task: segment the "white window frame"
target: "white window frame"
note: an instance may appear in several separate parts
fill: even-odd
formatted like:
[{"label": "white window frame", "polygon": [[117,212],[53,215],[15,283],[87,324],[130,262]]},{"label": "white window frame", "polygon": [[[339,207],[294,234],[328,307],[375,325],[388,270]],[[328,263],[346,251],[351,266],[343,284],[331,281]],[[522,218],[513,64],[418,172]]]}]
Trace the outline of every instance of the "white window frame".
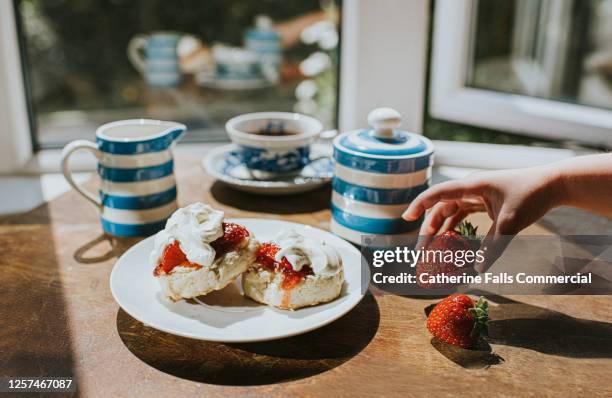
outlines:
[{"label": "white window frame", "polygon": [[26,99],[20,52],[18,42],[13,0],[1,0],[0,5],[0,172],[7,173],[19,170],[31,159],[33,154],[27,103]]},{"label": "white window frame", "polygon": [[568,140],[612,147],[612,111],[591,107],[513,94],[478,89],[466,86],[466,77],[470,67],[474,27],[473,17],[477,0],[438,0],[436,4],[432,45],[432,57],[429,110],[432,116],[439,119],[500,130],[514,132],[536,137]]},{"label": "white window frame", "polygon": [[383,106],[395,108],[402,116],[402,128],[418,133],[422,133],[426,86],[427,66],[427,49],[430,15],[430,0],[343,0],[342,23],[339,126],[341,131],[346,131],[367,126],[367,115],[372,109]]}]

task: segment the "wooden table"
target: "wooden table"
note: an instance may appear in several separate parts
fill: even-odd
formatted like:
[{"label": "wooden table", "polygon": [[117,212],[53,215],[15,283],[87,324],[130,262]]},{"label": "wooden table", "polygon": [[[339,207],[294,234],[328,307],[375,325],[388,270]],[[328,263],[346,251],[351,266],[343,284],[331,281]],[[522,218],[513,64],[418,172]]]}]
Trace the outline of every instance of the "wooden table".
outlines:
[{"label": "wooden table", "polygon": [[[362,396],[380,394],[391,396],[612,396],[612,296],[528,296],[493,299],[491,330],[493,355],[477,353],[470,357],[433,345],[425,324],[425,309],[437,300],[386,295],[368,296],[345,317],[317,331],[277,341],[252,344],[224,344],[195,341],[157,331],[138,322],[121,310],[111,296],[108,279],[116,257],[134,241],[108,241],[102,234],[95,208],[71,192],[26,214],[6,217],[0,220],[1,273],[0,278],[0,376],[74,376],[81,396],[233,396],[239,394],[257,396]],[[329,216],[329,188],[301,196],[276,199],[237,193],[205,176],[196,158],[177,160],[180,205],[202,200],[225,210],[228,216],[279,218],[328,228]],[[530,233],[551,233],[540,226],[533,226]],[[472,220],[486,228],[486,217],[476,217]]]}]

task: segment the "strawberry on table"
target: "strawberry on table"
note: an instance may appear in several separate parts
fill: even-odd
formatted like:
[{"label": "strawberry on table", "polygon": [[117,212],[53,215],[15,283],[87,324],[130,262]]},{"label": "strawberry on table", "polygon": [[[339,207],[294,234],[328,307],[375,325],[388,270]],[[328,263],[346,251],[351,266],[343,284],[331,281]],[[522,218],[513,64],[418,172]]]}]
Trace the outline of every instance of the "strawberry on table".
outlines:
[{"label": "strawberry on table", "polygon": [[[466,251],[475,249],[475,244],[469,239],[476,239],[477,228],[467,221],[463,221],[456,230],[447,231],[440,235],[435,236],[426,248],[427,250],[443,252],[448,250],[453,251]],[[446,285],[427,281],[421,281],[421,275],[426,274],[429,276],[434,276],[442,274],[449,275],[460,275],[464,272],[472,270],[473,263],[467,264],[459,268],[453,261],[439,261],[439,259],[434,257],[428,261],[422,260],[416,265],[416,271],[417,283],[424,288],[437,288],[446,287]]]},{"label": "strawberry on table", "polygon": [[481,296],[476,303],[468,296],[463,294],[452,294],[444,299],[435,306],[430,313],[427,320],[427,328],[435,338],[444,342],[467,349],[473,347],[480,337],[487,335],[488,307],[488,303]]}]

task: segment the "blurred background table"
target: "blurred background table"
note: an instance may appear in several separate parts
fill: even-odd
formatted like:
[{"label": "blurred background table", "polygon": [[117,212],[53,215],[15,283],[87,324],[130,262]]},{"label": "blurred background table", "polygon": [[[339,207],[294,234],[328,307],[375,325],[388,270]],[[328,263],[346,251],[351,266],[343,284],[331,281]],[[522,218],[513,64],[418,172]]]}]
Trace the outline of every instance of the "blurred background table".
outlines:
[{"label": "blurred background table", "polygon": [[[425,325],[425,311],[436,299],[369,294],[353,311],[334,323],[310,333],[276,341],[248,344],[222,344],[191,340],[159,332],[135,320],[120,309],[111,296],[108,281],[115,259],[136,240],[111,241],[102,234],[96,209],[72,191],[27,213],[0,218],[0,246],[2,250],[0,290],[2,329],[0,343],[0,376],[75,376],[79,396],[190,396],[196,394],[209,397],[242,395],[353,396],[381,394],[388,396],[527,396],[611,396],[609,381],[612,370],[612,296],[524,296],[492,298],[491,325],[492,353],[476,352],[470,355],[433,344]],[[177,173],[180,205],[202,200],[224,210],[228,217],[280,218],[328,229],[330,187],[294,197],[273,198],[239,193],[205,175],[196,156],[177,159]],[[524,232],[533,234],[580,233],[579,229],[609,228],[609,222],[563,208]],[[477,215],[471,219],[485,231],[489,220],[483,215]]]}]

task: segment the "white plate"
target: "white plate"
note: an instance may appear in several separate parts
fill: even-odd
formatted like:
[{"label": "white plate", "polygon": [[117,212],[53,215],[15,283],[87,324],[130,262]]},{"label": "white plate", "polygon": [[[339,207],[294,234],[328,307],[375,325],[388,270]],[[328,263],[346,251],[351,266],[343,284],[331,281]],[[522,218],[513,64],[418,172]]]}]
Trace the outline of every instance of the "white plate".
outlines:
[{"label": "white plate", "polygon": [[235,154],[238,148],[235,144],[229,144],[214,149],[207,154],[202,161],[203,166],[207,173],[216,179],[224,182],[236,189],[246,192],[269,195],[283,195],[300,193],[315,189],[330,182],[333,175],[333,163],[326,145],[312,145],[311,156],[318,159],[302,169],[299,175],[277,180],[258,180],[253,178],[244,164]]},{"label": "white plate", "polygon": [[148,260],[153,244],[153,236],[143,240],[124,253],[115,264],[110,277],[110,287],[115,300],[132,317],[149,326],[162,331],[185,337],[203,340],[223,342],[249,342],[271,340],[301,334],[323,326],[341,317],[358,304],[363,297],[361,290],[361,261],[359,251],[349,243],[326,231],[300,224],[277,220],[249,219],[230,219],[229,221],[243,225],[262,242],[271,240],[281,230],[291,228],[304,235],[323,240],[338,250],[344,263],[345,283],[340,297],[329,303],[292,311],[284,311],[258,304],[242,296],[239,283],[233,284],[220,291],[189,301],[172,302],[163,297],[158,281],[154,278]]}]

